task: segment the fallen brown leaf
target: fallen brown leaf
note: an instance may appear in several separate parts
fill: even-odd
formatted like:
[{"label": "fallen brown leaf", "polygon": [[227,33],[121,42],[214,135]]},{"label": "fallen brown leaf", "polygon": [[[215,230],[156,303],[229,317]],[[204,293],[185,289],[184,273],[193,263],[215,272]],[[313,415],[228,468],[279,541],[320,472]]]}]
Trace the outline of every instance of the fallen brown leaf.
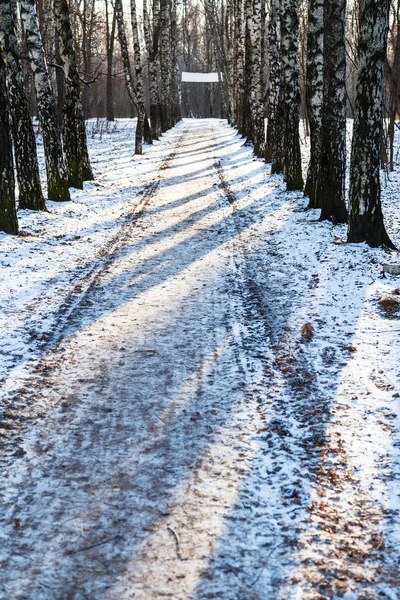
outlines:
[{"label": "fallen brown leaf", "polygon": [[302,337],[304,337],[306,339],[311,339],[314,333],[314,329],[310,323],[307,323],[302,326],[301,331]]}]

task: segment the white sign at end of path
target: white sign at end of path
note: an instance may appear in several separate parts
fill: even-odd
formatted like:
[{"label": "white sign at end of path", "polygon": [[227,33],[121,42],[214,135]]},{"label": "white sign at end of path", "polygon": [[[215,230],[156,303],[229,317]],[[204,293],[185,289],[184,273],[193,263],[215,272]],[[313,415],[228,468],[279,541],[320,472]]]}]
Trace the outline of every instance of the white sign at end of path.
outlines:
[{"label": "white sign at end of path", "polygon": [[[218,73],[200,73],[182,72],[181,82],[200,82],[204,83],[218,82],[219,80]],[[223,76],[221,72],[220,76],[222,81]]]}]

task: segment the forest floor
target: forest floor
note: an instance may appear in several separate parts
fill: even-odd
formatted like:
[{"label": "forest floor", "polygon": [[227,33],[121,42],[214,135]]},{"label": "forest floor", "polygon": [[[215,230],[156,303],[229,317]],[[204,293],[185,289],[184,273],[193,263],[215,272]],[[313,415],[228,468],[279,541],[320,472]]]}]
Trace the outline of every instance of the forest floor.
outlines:
[{"label": "forest floor", "polygon": [[[372,600],[400,598],[400,278],[383,273],[384,263],[400,263],[398,253],[345,243],[346,227],[318,222],[318,211],[306,211],[307,200],[301,194],[284,192],[285,186],[224,121],[185,120],[139,157],[132,157],[133,122],[123,120],[115,130],[89,139],[97,180],[74,192],[71,203],[49,203],[50,213],[20,212],[21,236],[1,236],[0,340],[1,372],[0,598],[6,600],[204,600],[315,600],[320,599]],[[398,192],[400,179],[394,175],[384,183],[385,222],[394,242],[400,247]]]}]

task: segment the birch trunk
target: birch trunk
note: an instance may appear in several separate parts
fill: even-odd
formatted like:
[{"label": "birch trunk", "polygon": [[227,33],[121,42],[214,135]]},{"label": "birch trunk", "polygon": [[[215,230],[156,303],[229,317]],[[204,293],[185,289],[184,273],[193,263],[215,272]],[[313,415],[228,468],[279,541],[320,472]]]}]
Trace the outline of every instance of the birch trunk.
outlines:
[{"label": "birch trunk", "polygon": [[323,81],[323,45],[324,23],[324,0],[309,0],[308,15],[307,60],[307,107],[310,129],[311,147],[310,160],[305,188],[305,195],[309,195],[309,208],[321,208],[318,204],[316,189],[320,159],[322,127]]},{"label": "birch trunk", "polygon": [[248,39],[247,44],[249,74],[248,85],[249,102],[251,117],[249,131],[254,147],[254,153],[258,156],[264,155],[264,118],[262,101],[261,80],[261,12],[261,0],[246,0],[246,21],[247,35]]},{"label": "birch trunk", "polygon": [[[137,96],[132,77],[129,52],[125,29],[122,0],[115,0],[115,7],[119,40],[124,71],[126,85],[129,97],[132,103],[135,107],[138,113],[139,113]],[[137,126],[135,140],[135,154],[142,154],[142,133]],[[138,125],[139,123],[139,116],[138,118]]]},{"label": "birch trunk", "polygon": [[345,35],[346,0],[331,0],[324,3],[324,81],[322,117],[321,157],[316,190],[316,203],[322,208],[320,220],[330,220],[335,223],[347,223],[347,211],[345,203],[346,134],[346,68]]},{"label": "birch trunk", "polygon": [[143,75],[142,70],[139,37],[136,7],[136,0],[131,0],[130,4],[131,6],[131,21],[133,38],[134,56],[134,62],[136,81],[136,94],[138,115],[137,119],[135,153],[138,154],[142,154],[143,150],[143,146],[144,122],[146,114],[144,102],[143,83]]},{"label": "birch trunk", "polygon": [[[229,97],[227,92],[228,88],[224,83],[221,73],[224,73],[225,81],[229,80],[227,75],[225,53],[223,30],[218,21],[217,7],[214,0],[205,0],[204,3],[206,18],[211,23],[211,29],[214,55],[215,67],[218,73],[218,85],[219,89],[221,106],[220,111],[220,118],[224,119],[228,117],[228,109]],[[221,5],[222,16],[222,23],[224,22],[223,5]]]},{"label": "birch trunk", "polygon": [[397,0],[394,28],[396,25],[396,30],[394,46],[392,50],[392,65],[390,69],[390,85],[389,108],[389,123],[388,127],[389,147],[390,156],[389,163],[390,171],[394,171],[394,160],[395,138],[396,119],[399,105],[400,65],[400,0]]},{"label": "birch trunk", "polygon": [[265,150],[265,160],[268,164],[270,162],[275,164],[274,172],[282,172],[283,168],[283,155],[278,159],[277,147],[279,146],[279,140],[282,136],[282,124],[278,120],[279,113],[278,110],[279,97],[281,85],[281,70],[280,49],[279,45],[280,41],[280,29],[279,0],[271,0],[270,7],[268,29],[268,58],[270,67],[269,76],[268,120],[267,125],[267,134]]},{"label": "birch trunk", "polygon": [[172,68],[170,46],[171,42],[170,35],[171,22],[169,0],[161,0],[160,5],[160,18],[161,22],[160,37],[160,66],[162,97],[161,108],[162,126],[162,130],[165,131],[172,127],[171,86],[171,74]]},{"label": "birch trunk", "polygon": [[0,0],[0,45],[5,49],[7,82],[8,86],[8,98],[10,105],[10,111],[12,119],[12,130],[14,141],[14,149],[19,189],[19,208],[23,209],[40,210],[46,209],[40,181],[35,135],[30,114],[28,100],[25,93],[22,72],[20,64],[18,41],[11,8],[10,0]]},{"label": "birch trunk", "polygon": [[106,0],[105,4],[106,14],[106,37],[107,59],[107,69],[106,92],[106,119],[111,122],[115,120],[114,111],[113,78],[113,65],[114,47],[116,23],[116,14],[115,7],[113,8],[112,15],[111,27],[110,29],[109,8],[109,2]]},{"label": "birch trunk", "polygon": [[233,0],[227,0],[226,13],[225,33],[226,43],[226,58],[227,62],[226,69],[226,83],[228,90],[228,122],[235,124],[236,122],[235,93],[235,75],[234,52],[234,13]]},{"label": "birch trunk", "polygon": [[76,64],[76,60],[67,0],[54,0],[54,12],[60,55],[64,70],[65,82],[65,96],[63,110],[63,130],[64,148],[68,177],[68,182],[71,187],[83,189],[83,181],[94,180],[88,152],[86,130],[83,114],[81,98],[79,77]]},{"label": "birch trunk", "polygon": [[124,73],[126,86],[129,97],[132,103],[136,108],[137,104],[137,99],[131,72],[129,52],[125,29],[122,0],[115,0],[115,6],[119,43],[120,43],[121,55],[123,63]]},{"label": "birch trunk", "polygon": [[395,248],[384,227],[381,205],[380,166],[380,142],[382,121],[383,73],[386,50],[389,16],[389,0],[378,3],[374,0],[364,0],[362,12],[359,46],[358,73],[355,108],[350,177],[350,209],[348,235],[348,242],[366,242],[373,247],[384,245]]},{"label": "birch trunk", "polygon": [[6,83],[5,61],[6,57],[5,53],[0,48],[0,146],[1,150],[0,155],[0,231],[12,234],[18,234],[18,223],[16,214],[15,199],[15,186],[12,153],[12,145],[9,124],[9,113]]},{"label": "birch trunk", "polygon": [[299,132],[300,105],[298,50],[298,23],[297,4],[296,0],[281,0],[281,54],[284,89],[285,128],[284,133],[285,155],[284,174],[288,190],[303,190],[303,184]]},{"label": "birch trunk", "polygon": [[171,23],[170,42],[171,62],[172,66],[171,79],[171,101],[173,125],[180,121],[181,117],[180,106],[180,80],[179,76],[180,72],[178,62],[178,55],[177,42],[178,38],[177,15],[177,0],[171,0]]},{"label": "birch trunk", "polygon": [[152,32],[151,32],[149,15],[147,5],[147,0],[143,1],[144,32],[148,58],[149,72],[150,115],[150,120],[152,137],[157,140],[161,137],[161,132],[160,101],[158,92],[159,84],[159,46],[160,24],[160,5],[158,0],[153,0],[153,13]]},{"label": "birch trunk", "polygon": [[274,134],[275,138],[272,147],[272,151],[271,174],[277,174],[284,173],[285,161],[285,87],[282,72],[279,90],[278,101],[275,117],[275,129]]},{"label": "birch trunk", "polygon": [[244,3],[240,0],[234,0],[234,23],[235,33],[234,37],[235,41],[234,55],[235,61],[235,111],[236,119],[235,124],[240,134],[244,135],[246,121],[245,108],[246,104],[245,97],[245,32]]},{"label": "birch trunk", "polygon": [[48,199],[56,201],[63,201],[70,200],[66,167],[64,161],[61,134],[57,119],[55,101],[52,92],[41,38],[39,30],[34,0],[20,0],[20,12],[33,74],[40,123],[43,135],[48,187]]}]

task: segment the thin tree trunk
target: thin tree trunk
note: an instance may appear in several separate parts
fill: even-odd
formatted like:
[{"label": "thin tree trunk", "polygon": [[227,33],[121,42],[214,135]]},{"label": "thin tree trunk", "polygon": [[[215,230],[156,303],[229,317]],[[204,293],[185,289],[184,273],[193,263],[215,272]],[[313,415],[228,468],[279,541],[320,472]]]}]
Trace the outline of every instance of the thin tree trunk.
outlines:
[{"label": "thin tree trunk", "polygon": [[171,42],[170,37],[171,22],[169,0],[161,0],[160,5],[160,19],[161,23],[160,36],[160,66],[162,93],[162,101],[161,105],[162,109],[162,130],[165,131],[172,127],[171,84],[171,72],[172,68],[170,46]]},{"label": "thin tree trunk", "polygon": [[159,0],[153,0],[153,31],[151,31],[147,4],[147,0],[144,0],[143,5],[144,32],[148,58],[149,72],[150,115],[151,132],[153,139],[159,140],[161,133],[160,103],[158,90],[159,70],[159,41],[160,29]]},{"label": "thin tree trunk", "polygon": [[144,130],[144,122],[146,115],[144,102],[143,81],[139,38],[137,17],[136,10],[136,0],[131,0],[131,21],[133,37],[134,57],[134,61],[136,81],[136,94],[138,114],[137,120],[135,152],[137,154],[142,154],[143,150],[142,146]]},{"label": "thin tree trunk", "polygon": [[284,173],[288,190],[303,190],[303,183],[299,131],[300,107],[299,73],[298,56],[298,25],[297,4],[296,0],[282,0],[281,9],[281,54],[284,85],[285,127],[284,138],[285,142],[285,156]]},{"label": "thin tree trunk", "polygon": [[[123,15],[123,9],[122,0],[115,0],[115,7],[119,39],[124,70],[125,80],[128,94],[138,113],[139,113],[138,106],[139,106],[135,88],[133,82],[131,71],[130,60]],[[138,132],[139,120],[138,116],[138,123],[135,138],[135,154],[142,154],[142,139],[143,135],[142,130]]]},{"label": "thin tree trunk", "polygon": [[241,136],[245,134],[246,124],[246,118],[245,109],[246,105],[245,92],[245,32],[244,3],[242,0],[233,0],[234,4],[234,9],[235,45],[234,49],[235,67],[235,111],[236,119],[235,123]]},{"label": "thin tree trunk", "polygon": [[63,109],[63,134],[69,186],[82,189],[83,181],[94,180],[88,152],[86,130],[82,107],[79,77],[76,65],[75,53],[67,0],[54,0],[54,9],[57,35],[62,63],[64,68],[65,82],[65,99]]},{"label": "thin tree trunk", "polygon": [[261,86],[261,46],[260,42],[261,36],[261,16],[262,12],[261,8],[262,0],[246,0],[246,23],[248,39],[247,45],[249,70],[250,76],[248,88],[251,114],[251,137],[254,147],[254,153],[258,156],[264,155],[264,119]]},{"label": "thin tree trunk", "polygon": [[227,0],[226,11],[225,36],[227,49],[226,50],[226,65],[225,69],[226,77],[226,83],[228,91],[228,122],[232,124],[236,123],[235,91],[235,71],[236,73],[234,57],[234,35],[233,37],[234,29],[234,0]]},{"label": "thin tree trunk", "polygon": [[118,34],[123,64],[126,86],[129,97],[132,103],[136,108],[137,104],[137,100],[131,72],[129,52],[125,29],[122,0],[115,0],[115,7],[117,22]]},{"label": "thin tree trunk", "polygon": [[394,25],[397,29],[393,55],[393,61],[391,71],[390,86],[389,109],[389,126],[388,130],[389,144],[389,152],[390,156],[389,161],[390,167],[390,171],[394,171],[394,158],[395,124],[399,100],[400,56],[400,0],[398,0],[397,3],[395,23]]},{"label": "thin tree trunk", "polygon": [[270,6],[268,30],[268,58],[270,66],[269,79],[268,121],[267,124],[267,135],[265,151],[265,162],[274,164],[273,172],[277,173],[283,171],[283,162],[284,158],[283,153],[278,151],[279,141],[282,136],[281,124],[278,120],[279,113],[278,108],[281,84],[280,37],[280,29],[279,0],[271,0]]},{"label": "thin tree trunk", "polygon": [[310,159],[304,193],[309,197],[309,208],[322,208],[318,203],[318,198],[316,193],[316,189],[320,159],[321,146],[322,124],[323,87],[324,83],[323,62],[324,5],[324,0],[309,0],[308,15],[307,60],[307,109],[309,121],[311,142]]},{"label": "thin tree trunk", "polygon": [[389,0],[378,3],[374,0],[364,0],[362,15],[359,48],[358,74],[356,95],[350,178],[350,210],[348,234],[348,242],[366,242],[373,247],[384,245],[395,248],[384,227],[381,205],[380,166],[380,140],[382,120],[383,71],[386,50],[389,15]]},{"label": "thin tree trunk", "polygon": [[[221,73],[224,73],[226,81],[228,78],[226,72],[226,62],[224,61],[225,53],[224,48],[223,31],[218,22],[217,8],[214,0],[205,0],[204,4],[207,20],[211,23],[211,28],[214,56],[215,64],[218,74],[218,84],[221,104],[220,109],[220,118],[224,119],[228,117],[228,106],[229,100],[227,92],[227,87],[224,83]],[[223,5],[221,5],[222,17],[222,23],[224,18],[223,13]]]},{"label": "thin tree trunk", "polygon": [[19,209],[42,210],[46,209],[40,181],[35,135],[29,109],[29,104],[25,93],[19,55],[18,41],[15,28],[14,21],[9,0],[0,0],[0,45],[5,48],[7,81],[8,87],[8,96],[12,121],[12,130],[14,141],[14,148],[19,188]]},{"label": "thin tree trunk", "polygon": [[0,146],[1,150],[0,155],[0,231],[12,234],[18,234],[18,224],[15,203],[15,186],[12,153],[12,145],[9,124],[10,122],[6,84],[5,64],[6,56],[0,48]]},{"label": "thin tree trunk", "polygon": [[33,74],[40,123],[43,135],[48,187],[48,196],[49,200],[62,201],[70,200],[67,175],[64,160],[60,128],[57,120],[55,100],[51,89],[41,37],[39,30],[34,0],[20,0],[20,11]]},{"label": "thin tree trunk", "polygon": [[331,0],[324,3],[324,85],[322,115],[321,157],[316,190],[316,203],[322,208],[320,220],[330,220],[335,223],[347,223],[347,211],[345,201],[346,140],[346,68],[345,35],[346,0]]},{"label": "thin tree trunk", "polygon": [[180,121],[181,117],[180,102],[180,85],[179,76],[180,72],[178,62],[178,55],[177,42],[178,38],[177,15],[177,0],[171,0],[171,26],[170,39],[171,65],[172,69],[171,76],[171,101],[173,125]]},{"label": "thin tree trunk", "polygon": [[108,7],[110,3],[106,0],[105,4],[106,10],[106,35],[107,57],[106,95],[106,119],[111,122],[115,120],[114,111],[114,97],[113,90],[114,92],[113,79],[113,66],[114,46],[116,22],[116,11],[114,6],[112,17],[112,23],[110,29],[109,16],[109,11]]}]

